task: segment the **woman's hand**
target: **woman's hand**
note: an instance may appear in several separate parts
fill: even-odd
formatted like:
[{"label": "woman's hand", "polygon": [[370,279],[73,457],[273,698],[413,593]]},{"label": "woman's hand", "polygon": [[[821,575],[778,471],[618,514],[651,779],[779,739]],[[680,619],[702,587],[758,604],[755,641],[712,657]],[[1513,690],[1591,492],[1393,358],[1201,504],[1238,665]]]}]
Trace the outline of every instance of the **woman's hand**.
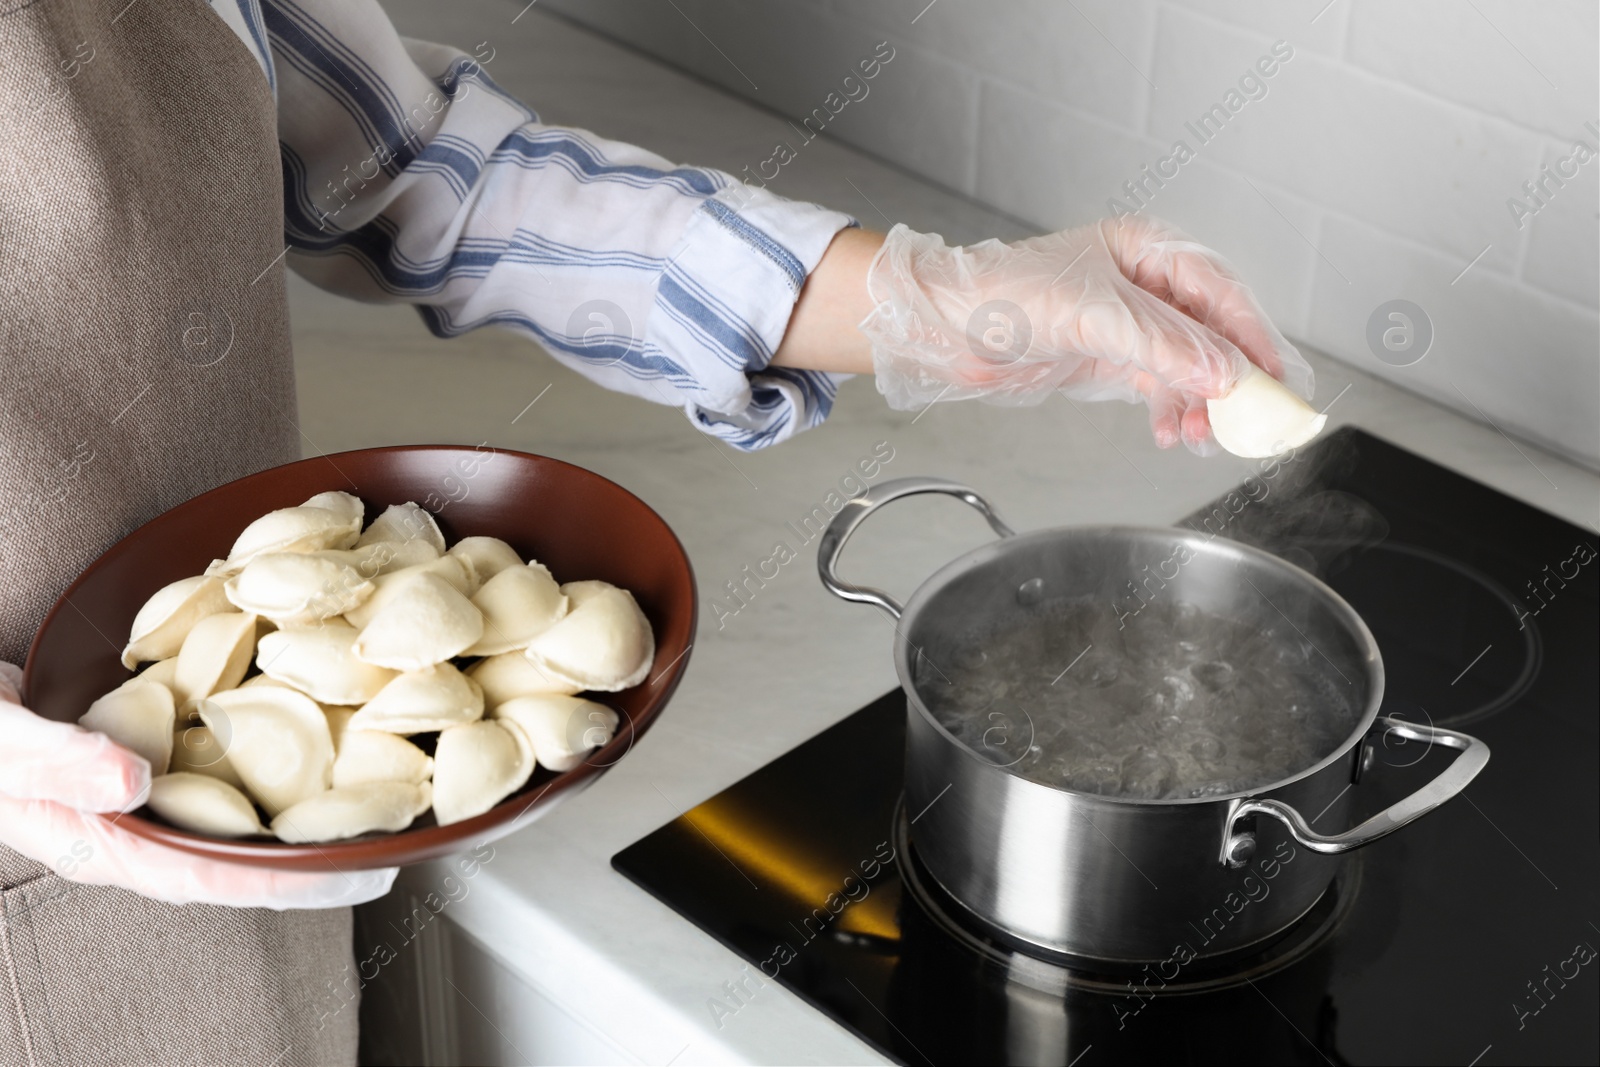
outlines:
[{"label": "woman's hand", "polygon": [[52,869],[67,879],[87,884],[114,885],[173,904],[194,902],[284,910],[348,906],[387,894],[397,871],[392,869],[315,874],[284,872],[216,862],[136,836],[117,826],[114,814],[140,808],[149,790],[150,768],[146,760],[100,734],[73,725],[46,720],[19,706],[20,670],[8,663],[0,663],[0,842]]},{"label": "woman's hand", "polygon": [[[1220,256],[1163,224],[1138,215],[1008,244],[992,241],[951,249],[938,237],[896,226],[884,239],[859,231],[842,232],[806,285],[776,363],[827,370],[861,370],[869,355],[880,389],[896,409],[915,409],[939,400],[974,398],[1002,404],[1036,404],[1057,390],[1072,399],[1142,401],[1149,406],[1154,438],[1162,448],[1183,441],[1198,453],[1214,450],[1204,400],[1225,394],[1251,361],[1309,399],[1313,373]],[[867,310],[859,332],[869,347],[843,342],[839,323]]]}]

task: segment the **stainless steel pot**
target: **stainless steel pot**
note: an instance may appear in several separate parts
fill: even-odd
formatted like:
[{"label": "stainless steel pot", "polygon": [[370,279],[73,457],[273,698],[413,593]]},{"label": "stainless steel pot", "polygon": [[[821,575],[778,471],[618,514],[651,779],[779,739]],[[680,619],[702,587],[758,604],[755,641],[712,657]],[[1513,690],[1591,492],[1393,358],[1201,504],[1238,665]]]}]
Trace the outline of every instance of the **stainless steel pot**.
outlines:
[{"label": "stainless steel pot", "polygon": [[[896,622],[895,663],[909,706],[905,806],[914,853],[936,882],[980,921],[1041,950],[1078,956],[1179,966],[1191,958],[1224,955],[1273,937],[1309,910],[1337,874],[1342,855],[1391,833],[1459,793],[1486,764],[1490,752],[1480,740],[1449,730],[1378,716],[1385,679],[1372,633],[1344,600],[1313,576],[1264,551],[1175,528],[1099,527],[1055,528],[1017,536],[982,497],[968,487],[928,477],[881,483],[843,507],[820,540],[818,566],[824,586],[843,599],[876,605]],[[1030,781],[1004,762],[961,742],[937,721],[917,689],[919,658],[936,664],[970,638],[971,622],[1016,611],[1019,595],[1030,597],[1101,595],[1121,622],[1145,596],[1165,596],[1231,618],[1259,617],[1270,605],[1273,633],[1308,642],[1318,654],[1307,667],[1346,687],[1350,733],[1330,755],[1291,777],[1248,791],[1196,799],[1147,800],[1074,791]],[[904,606],[882,590],[845,583],[836,572],[845,542],[868,515],[891,501],[924,492],[955,495],[982,513],[1000,538],[950,562],[923,583]],[[1457,749],[1461,754],[1427,786],[1351,829],[1331,834],[1314,829],[1348,824],[1354,784],[1371,765],[1376,747],[1399,741]]]}]

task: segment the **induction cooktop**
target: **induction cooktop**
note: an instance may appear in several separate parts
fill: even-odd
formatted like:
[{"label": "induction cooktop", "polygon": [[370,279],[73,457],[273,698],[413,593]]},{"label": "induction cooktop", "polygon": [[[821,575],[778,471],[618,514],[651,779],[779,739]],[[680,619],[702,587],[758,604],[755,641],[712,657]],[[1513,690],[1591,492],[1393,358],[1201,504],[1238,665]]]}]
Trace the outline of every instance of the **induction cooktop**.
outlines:
[{"label": "induction cooktop", "polygon": [[[884,696],[614,856],[615,868],[746,960],[745,976],[707,1000],[708,1021],[725,1022],[769,981],[783,985],[888,1057],[907,1064],[1319,1063],[1594,1063],[1600,1060],[1600,766],[1596,536],[1359,430],[1348,428],[1255,473],[1235,490],[1177,525],[1262,546],[1317,574],[1354,605],[1376,635],[1388,674],[1383,713],[1464,729],[1490,744],[1492,760],[1465,792],[1422,820],[1360,851],[1310,913],[1277,939],[1175,981],[1087,961],[1041,960],[979,928],[923,872],[906,836],[901,800],[906,704],[899,691]],[[1428,782],[1452,755],[1411,742],[1380,745],[1374,769],[1362,778],[1354,820],[1361,820]]]}]

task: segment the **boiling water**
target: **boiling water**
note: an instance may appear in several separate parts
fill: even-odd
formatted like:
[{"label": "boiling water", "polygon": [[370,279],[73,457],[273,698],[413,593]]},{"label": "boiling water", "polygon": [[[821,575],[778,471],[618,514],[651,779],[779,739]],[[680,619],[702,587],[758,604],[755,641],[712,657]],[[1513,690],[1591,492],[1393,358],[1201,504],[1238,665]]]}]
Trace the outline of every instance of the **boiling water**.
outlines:
[{"label": "boiling water", "polygon": [[1345,681],[1314,647],[1279,617],[1240,622],[1182,603],[1152,603],[1119,623],[1100,598],[1036,602],[1021,616],[967,634],[953,651],[918,656],[915,685],[929,710],[955,737],[985,757],[1043,784],[1101,794],[1153,799],[1213,797],[1274,782],[1303,771],[1333,752],[1356,726],[1355,681]]}]

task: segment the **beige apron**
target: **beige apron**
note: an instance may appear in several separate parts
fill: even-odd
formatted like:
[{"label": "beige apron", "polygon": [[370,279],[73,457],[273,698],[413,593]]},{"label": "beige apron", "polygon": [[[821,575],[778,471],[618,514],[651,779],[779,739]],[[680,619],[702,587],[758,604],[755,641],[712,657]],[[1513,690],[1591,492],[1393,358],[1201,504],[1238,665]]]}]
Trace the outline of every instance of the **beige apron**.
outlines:
[{"label": "beige apron", "polygon": [[[283,268],[281,184],[274,103],[262,71],[237,37],[199,0],[0,0],[0,376],[0,658],[20,663],[44,612],[73,577],[112,542],[161,511],[226,480],[298,457],[298,440]],[[294,1064],[355,1061],[356,1009],[343,981],[351,961],[350,910],[281,913],[190,905],[175,909],[119,890],[80,886],[0,847],[0,1063],[206,1063]]]}]

